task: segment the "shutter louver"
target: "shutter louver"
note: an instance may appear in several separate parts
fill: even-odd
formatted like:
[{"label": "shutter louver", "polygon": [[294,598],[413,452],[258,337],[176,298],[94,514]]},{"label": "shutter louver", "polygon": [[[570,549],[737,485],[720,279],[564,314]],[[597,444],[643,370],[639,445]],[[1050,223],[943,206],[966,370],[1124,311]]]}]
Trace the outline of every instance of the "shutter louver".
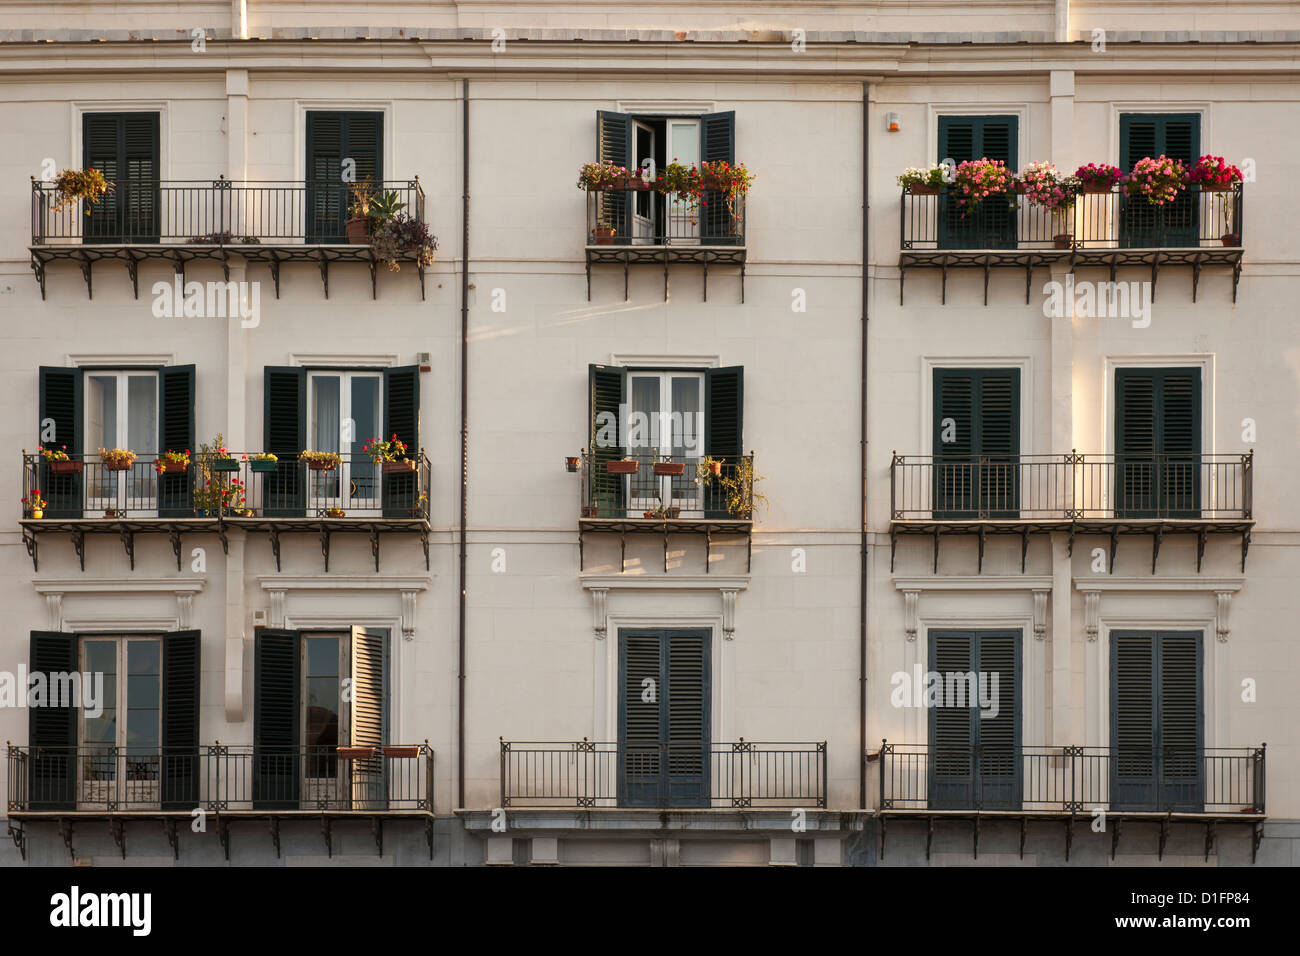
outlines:
[{"label": "shutter louver", "polygon": [[306,433],[306,370],[299,367],[268,367],[264,370],[264,451],[277,455],[276,471],[263,475],[264,514],[269,517],[302,517],[305,513],[305,479],[297,456],[305,449]]},{"label": "shutter louver", "polygon": [[[596,124],[597,130],[597,162],[628,168],[633,164],[633,126],[631,115],[610,111],[598,111]],[[596,213],[599,221],[614,228],[614,244],[628,244],[631,238],[633,192],[616,192],[599,192],[596,197]]]},{"label": "shutter louver", "polygon": [[89,207],[84,234],[87,242],[111,243],[132,242],[159,242],[159,113],[84,113],[82,120],[83,146],[83,167],[99,169],[114,186],[113,190]]},{"label": "shutter louver", "polygon": [[608,474],[606,467],[608,462],[622,458],[626,452],[625,437],[621,432],[620,409],[625,400],[626,390],[626,374],[625,369],[592,364],[588,368],[589,423],[588,447],[590,452],[591,472],[589,476],[592,494],[591,503],[597,507],[599,517],[616,516],[615,512],[625,508],[625,489],[622,477]]},{"label": "shutter louver", "polygon": [[200,762],[199,745],[200,719],[199,709],[201,670],[201,638],[198,629],[164,634],[162,638],[162,693],[161,738],[162,742],[161,809],[188,810],[198,806]]},{"label": "shutter louver", "polygon": [[[1120,114],[1120,160],[1125,172],[1130,172],[1141,158],[1165,156],[1190,166],[1200,157],[1200,114]],[[1121,197],[1121,246],[1142,248],[1199,245],[1199,206],[1195,189],[1184,189],[1173,201],[1162,206],[1153,206],[1140,197]]]},{"label": "shutter louver", "polygon": [[[76,757],[78,714],[73,706],[28,707],[28,740],[30,747],[30,765],[27,782],[27,807],[32,810],[73,810],[76,805]],[[30,674],[69,674],[79,670],[76,637],[71,633],[32,631],[30,635],[29,656]],[[29,688],[20,688],[25,695]],[[10,778],[11,789],[16,782]]]},{"label": "shutter louver", "polygon": [[[939,116],[938,123],[939,161],[951,160],[954,165],[983,158],[1002,162],[1013,173],[1018,171],[1017,157],[1018,117],[1014,115],[990,115],[986,116]],[[938,199],[938,247],[943,248],[1014,248],[1016,244],[1016,220],[1008,204],[998,196],[990,197],[973,208],[964,211],[946,191]]]},{"label": "shutter louver", "polygon": [[417,462],[417,471],[395,473],[383,476],[383,512],[385,517],[411,517],[422,512],[419,506],[420,478],[419,414],[420,408],[420,374],[418,365],[386,369],[384,373],[384,440],[390,440],[394,434],[407,445],[407,458]]},{"label": "shutter louver", "polygon": [[257,630],[255,640],[253,797],[256,809],[297,809],[302,775],[300,736],[300,697],[301,639],[298,631],[262,628]]},{"label": "shutter louver", "polygon": [[381,749],[387,741],[384,715],[386,691],[386,643],[383,635],[369,633],[363,628],[353,627],[351,642],[352,698],[350,712],[350,739],[353,746],[376,748],[376,756],[368,760],[351,760],[354,808],[383,808],[385,763]]},{"label": "shutter louver", "polygon": [[933,492],[935,517],[982,517],[1015,518],[1019,513],[1020,369],[935,369],[934,374],[934,419],[932,448],[935,459]]},{"label": "shutter louver", "polygon": [[[701,120],[701,157],[703,162],[725,162],[735,165],[735,111],[702,115]],[[710,190],[704,194],[704,201],[698,210],[701,237],[709,240],[711,244],[727,244],[735,241],[725,194]]]},{"label": "shutter louver", "polygon": [[709,654],[708,637],[697,632],[675,631],[667,634],[668,666],[667,700],[669,800],[671,806],[709,806],[708,780],[709,698]]},{"label": "shutter louver", "polygon": [[986,808],[1019,809],[1020,749],[1019,674],[1018,657],[1019,633],[978,632],[978,659],[981,682],[987,681],[988,695],[993,698],[996,674],[996,715],[980,706],[971,720],[976,726],[980,782],[980,806]]},{"label": "shutter louver", "polygon": [[[81,429],[83,377],[81,369],[58,367],[39,367],[39,412],[37,426],[38,441],[45,447],[59,448],[65,446],[70,457],[83,453]],[[46,514],[52,518],[82,518],[82,474],[54,474],[43,459],[38,464],[38,486],[48,503]],[[45,426],[49,422],[53,423],[52,441],[42,441],[41,436],[48,433]]]},{"label": "shutter louver", "polygon": [[[167,451],[182,452],[195,449],[195,365],[165,367],[159,371],[159,384],[158,449],[160,457]],[[193,517],[193,509],[191,493],[195,469],[191,467],[179,473],[157,475],[159,517]]]},{"label": "shutter louver", "polygon": [[1161,782],[1166,804],[1170,806],[1199,806],[1201,799],[1198,785],[1201,763],[1200,634],[1170,632],[1159,634],[1159,743],[1163,778]]},{"label": "shutter louver", "polygon": [[[360,183],[369,179],[377,190],[382,184],[383,170],[382,146],[383,136],[383,114],[378,112],[310,111],[306,114],[307,150],[307,239],[309,243],[334,244],[347,242],[346,225],[350,182]],[[345,160],[352,160],[354,176],[348,183],[343,180]]]},{"label": "shutter louver", "polygon": [[[705,455],[725,461],[724,469],[737,467],[743,455],[744,366],[733,366],[707,369],[705,373]],[[735,517],[724,508],[707,509],[704,517],[725,519]],[[720,504],[716,495],[709,494],[709,504]]]},{"label": "shutter louver", "polygon": [[[975,729],[972,724],[972,709],[967,701],[961,706],[946,693],[946,676],[952,674],[966,675],[973,670],[974,640],[972,633],[932,632],[930,636],[931,670],[940,674],[940,698],[931,710],[930,733],[930,781],[929,804],[934,808],[968,807],[973,800]],[[961,680],[955,685],[965,689],[967,684]]]},{"label": "shutter louver", "polygon": [[1116,373],[1116,512],[1123,517],[1197,517],[1200,513],[1199,495],[1201,466],[1200,371],[1194,368],[1118,369]]},{"label": "shutter louver", "polygon": [[661,631],[644,632],[638,631],[621,633],[621,670],[619,759],[620,767],[622,804],[628,806],[653,806],[662,802],[661,781],[663,767],[660,748],[663,737],[663,713],[667,694],[664,654],[664,637]]}]

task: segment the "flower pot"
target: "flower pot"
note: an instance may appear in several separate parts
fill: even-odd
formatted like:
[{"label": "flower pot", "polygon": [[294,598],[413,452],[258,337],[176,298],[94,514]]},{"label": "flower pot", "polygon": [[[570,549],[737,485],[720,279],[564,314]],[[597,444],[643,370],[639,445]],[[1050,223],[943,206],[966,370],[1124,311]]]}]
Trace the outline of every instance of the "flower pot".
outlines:
[{"label": "flower pot", "polygon": [[51,473],[58,474],[82,473],[83,469],[83,462],[80,460],[49,460],[48,463]]},{"label": "flower pot", "polygon": [[184,461],[171,461],[163,459],[159,461],[159,472],[165,474],[180,473],[186,471],[189,463]]},{"label": "flower pot", "polygon": [[368,244],[370,241],[370,233],[369,222],[365,217],[349,219],[346,224],[346,233],[350,244]]},{"label": "flower pot", "polygon": [[579,465],[579,457],[566,457],[565,462],[567,471],[571,473],[577,472]]},{"label": "flower pot", "polygon": [[593,231],[595,244],[602,245],[612,245],[615,234],[615,229],[611,227],[596,227]]},{"label": "flower pot", "polygon": [[654,462],[654,473],[658,476],[681,476],[684,472],[685,462]]},{"label": "flower pot", "polygon": [[319,472],[334,471],[337,467],[338,462],[330,461],[313,461],[307,463],[310,470]]},{"label": "flower pot", "polygon": [[599,510],[597,505],[586,505],[582,507],[581,517],[586,518],[597,518]]},{"label": "flower pot", "polygon": [[647,519],[654,519],[659,517],[655,512],[651,511],[643,512],[643,517]]},{"label": "flower pot", "polygon": [[375,749],[373,746],[340,746],[336,748],[339,759],[352,760],[368,760],[374,757]]},{"label": "flower pot", "polygon": [[1240,234],[1228,233],[1222,236],[1221,239],[1223,246],[1228,247],[1235,247],[1240,245]]},{"label": "flower pot", "polygon": [[615,460],[607,462],[606,468],[608,474],[617,475],[630,475],[637,474],[639,469],[639,463],[635,460]]},{"label": "flower pot", "polygon": [[240,462],[232,458],[219,458],[210,462],[209,467],[210,471],[214,472],[227,473],[238,472],[240,468]]},{"label": "flower pot", "polygon": [[341,509],[329,508],[331,509],[326,509],[325,516],[328,518],[342,518],[346,516],[346,513]]},{"label": "flower pot", "polygon": [[412,759],[417,758],[420,754],[420,746],[416,745],[406,746],[395,746],[387,745],[383,747],[383,753],[384,757],[394,759]]},{"label": "flower pot", "polygon": [[704,176],[701,181],[702,187],[705,191],[720,192],[727,191],[728,187],[726,183],[720,178],[713,176]]},{"label": "flower pot", "polygon": [[119,472],[129,470],[132,466],[133,462],[121,460],[115,460],[111,461],[104,461],[103,465],[106,471],[115,471]]},{"label": "flower pot", "polygon": [[408,473],[415,471],[416,463],[413,459],[400,459],[392,461],[384,461],[382,465],[382,470],[383,474]]},{"label": "flower pot", "polygon": [[32,509],[31,514],[32,519],[41,519],[43,516],[43,509]]},{"label": "flower pot", "polygon": [[1113,185],[1100,182],[1090,182],[1082,185],[1081,192],[1088,194],[1101,194],[1110,193],[1113,189]]},{"label": "flower pot", "polygon": [[675,506],[667,508],[667,519],[678,519],[680,516],[680,507]]},{"label": "flower pot", "polygon": [[709,471],[714,477],[720,476],[722,463],[718,461],[709,463]]},{"label": "flower pot", "polygon": [[249,464],[250,470],[255,473],[272,473],[276,471],[279,462],[275,460],[261,459],[250,459]]},{"label": "flower pot", "polygon": [[1215,183],[1203,182],[1199,184],[1202,192],[1228,192],[1232,190],[1234,185],[1233,183]]},{"label": "flower pot", "polygon": [[1053,236],[1054,247],[1057,249],[1070,249],[1073,245],[1073,238],[1071,234],[1058,234]]},{"label": "flower pot", "polygon": [[645,182],[638,176],[619,178],[613,181],[611,189],[615,191],[645,191],[649,189],[649,184]]},{"label": "flower pot", "polygon": [[940,191],[940,187],[925,184],[915,183],[908,186],[908,193],[915,195],[937,195]]}]

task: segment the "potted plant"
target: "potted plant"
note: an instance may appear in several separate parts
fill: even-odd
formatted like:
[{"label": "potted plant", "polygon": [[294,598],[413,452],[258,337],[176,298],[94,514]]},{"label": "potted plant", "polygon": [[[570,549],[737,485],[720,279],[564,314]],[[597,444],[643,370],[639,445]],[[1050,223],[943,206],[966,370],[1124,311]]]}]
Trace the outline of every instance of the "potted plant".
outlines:
[{"label": "potted plant", "polygon": [[241,465],[224,447],[219,447],[208,462],[208,466],[212,472],[227,473],[239,472]]},{"label": "potted plant", "polygon": [[399,213],[380,224],[371,239],[371,250],[376,260],[385,262],[391,272],[400,272],[399,258],[414,259],[419,267],[427,267],[433,264],[438,241],[429,231],[428,226],[419,219]]},{"label": "potted plant", "polygon": [[932,164],[925,168],[908,167],[897,177],[897,181],[902,188],[913,195],[937,195],[942,189],[946,182],[945,176],[949,174],[949,167],[943,164]]},{"label": "potted plant", "polygon": [[383,474],[414,472],[417,463],[413,460],[406,458],[407,445],[399,440],[395,432],[389,440],[383,441],[377,438],[371,439],[363,446],[363,450],[371,459],[374,464],[381,466]]},{"label": "potted plant", "polygon": [[593,229],[593,234],[594,244],[601,245],[612,245],[616,232],[615,228],[609,225],[607,219],[601,218]]},{"label": "potted plant", "polygon": [[111,471],[126,471],[130,469],[136,460],[136,453],[130,450],[117,448],[111,449],[105,449],[101,447],[98,452],[105,469]]},{"label": "potted plant", "polygon": [[381,749],[385,758],[394,759],[413,759],[419,757],[421,748],[420,745],[386,745]]},{"label": "potted plant", "polygon": [[595,518],[599,516],[599,505],[589,504],[582,506],[581,515],[582,518]]},{"label": "potted plant", "polygon": [[1154,205],[1164,205],[1173,201],[1186,186],[1186,168],[1178,161],[1162,155],[1156,158],[1146,157],[1139,159],[1123,183],[1126,196],[1145,198],[1148,203]]},{"label": "potted plant", "polygon": [[310,470],[323,472],[336,470],[342,460],[338,453],[305,450],[298,455],[300,460],[306,463]]},{"label": "potted plant", "polygon": [[578,471],[580,458],[576,456],[569,456],[565,458],[566,471],[573,473]]},{"label": "potted plant", "polygon": [[348,218],[344,227],[350,244],[365,244],[370,242],[370,207],[375,198],[375,193],[370,176],[348,185]]},{"label": "potted plant", "polygon": [[1053,238],[1055,249],[1070,249],[1073,245],[1073,237],[1069,230],[1070,216],[1080,189],[1080,181],[1074,177],[1064,177],[1059,173],[1054,164],[1045,162],[1030,162],[1022,172],[1019,180],[1024,194],[1029,201],[1050,211],[1055,232]]},{"label": "potted plant", "polygon": [[638,473],[639,467],[639,463],[635,458],[629,457],[613,460],[606,462],[606,469],[608,474],[615,475],[633,475]]},{"label": "potted plant", "polygon": [[325,510],[325,516],[329,518],[341,518],[345,517],[345,512],[343,509],[335,507],[331,507],[326,509]]},{"label": "potted plant", "polygon": [[84,204],[86,216],[90,214],[92,205],[104,195],[114,190],[113,182],[106,180],[102,172],[94,167],[86,169],[65,169],[60,171],[54,181],[56,200],[54,211],[61,211],[79,200]]},{"label": "potted plant", "polygon": [[338,746],[336,749],[337,755],[340,759],[351,760],[368,760],[374,757],[376,748],[372,746]]},{"label": "potted plant", "polygon": [[1235,184],[1242,181],[1242,174],[1240,169],[1234,165],[1228,164],[1223,157],[1215,157],[1208,154],[1200,157],[1187,173],[1187,182],[1198,185],[1205,192],[1224,192],[1231,191]]},{"label": "potted plant", "polygon": [[606,162],[591,162],[581,165],[576,187],[585,191],[608,191],[649,188],[638,171],[630,172],[627,168]]},{"label": "potted plant", "polygon": [[[995,195],[1004,195],[1013,192],[1015,179],[1002,161],[982,158],[959,163],[953,173],[952,192],[964,217],[988,198]],[[1009,205],[1014,206],[1014,200],[1008,200]]]},{"label": "potted plant", "polygon": [[21,499],[24,509],[30,512],[30,517],[34,519],[41,519],[43,516],[43,510],[49,503],[41,497],[41,493],[37,488],[29,492],[28,496]]},{"label": "potted plant", "polygon": [[428,503],[428,498],[426,494],[421,493],[417,498],[415,504],[408,509],[408,514],[417,517],[423,517]]},{"label": "potted plant", "polygon": [[1087,194],[1097,194],[1110,193],[1122,179],[1123,175],[1120,169],[1112,165],[1088,163],[1077,168],[1074,173],[1074,177],[1080,181],[1080,192]]},{"label": "potted plant", "polygon": [[693,217],[703,202],[704,185],[700,172],[695,165],[688,166],[679,163],[675,157],[672,162],[664,166],[654,184],[656,190],[665,196],[676,197],[677,201],[686,206]]},{"label": "potted plant", "polygon": [[734,213],[733,204],[735,200],[746,195],[752,186],[755,176],[741,163],[733,165],[725,160],[701,163],[699,168],[702,190],[722,193],[729,211]]},{"label": "potted plant", "polygon": [[172,474],[186,471],[190,464],[190,449],[178,452],[169,449],[156,461],[155,468],[158,474]]},{"label": "potted plant", "polygon": [[243,455],[244,460],[249,462],[250,470],[255,473],[272,473],[276,471],[278,466],[278,459],[276,455],[264,452],[255,454],[251,459],[248,455]]},{"label": "potted plant", "polygon": [[684,474],[685,462],[674,462],[670,460],[654,461],[654,474],[657,476],[679,476]]},{"label": "potted plant", "polygon": [[758,482],[764,480],[765,476],[755,475],[752,457],[742,457],[738,461],[733,472],[720,480],[723,491],[726,510],[737,519],[748,520],[752,517],[754,507],[758,505],[768,507],[770,503],[766,496],[755,487]]},{"label": "potted plant", "polygon": [[721,471],[723,460],[714,458],[711,456],[707,456],[697,461],[697,481],[705,481],[712,477],[720,477]]},{"label": "potted plant", "polygon": [[52,474],[82,473],[84,463],[80,460],[71,460],[67,454],[66,445],[56,449],[47,449],[42,446],[37,449],[44,457]]}]

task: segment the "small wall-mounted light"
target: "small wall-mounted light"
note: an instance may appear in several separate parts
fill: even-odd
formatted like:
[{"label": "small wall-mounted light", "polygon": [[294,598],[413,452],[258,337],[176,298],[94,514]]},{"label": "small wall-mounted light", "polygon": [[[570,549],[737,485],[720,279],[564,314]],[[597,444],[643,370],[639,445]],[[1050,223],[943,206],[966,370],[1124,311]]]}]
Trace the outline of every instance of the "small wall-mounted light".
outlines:
[{"label": "small wall-mounted light", "polygon": [[886,114],[886,129],[890,132],[899,132],[901,128],[898,112],[890,112]]},{"label": "small wall-mounted light", "polygon": [[579,457],[566,457],[565,462],[566,470],[571,473],[577,472],[579,463]]}]

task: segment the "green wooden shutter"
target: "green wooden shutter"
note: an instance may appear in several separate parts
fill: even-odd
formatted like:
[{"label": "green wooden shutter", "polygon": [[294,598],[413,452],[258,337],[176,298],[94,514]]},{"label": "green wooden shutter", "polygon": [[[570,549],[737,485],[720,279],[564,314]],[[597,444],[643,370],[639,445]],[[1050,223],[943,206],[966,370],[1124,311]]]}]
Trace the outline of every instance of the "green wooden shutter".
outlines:
[{"label": "green wooden shutter", "polygon": [[1012,115],[963,116],[950,115],[938,117],[938,134],[939,154],[935,161],[951,161],[954,165],[981,158],[1002,161],[1011,171],[1018,171],[1017,152],[1018,116]]},{"label": "green wooden shutter", "polygon": [[[707,369],[705,373],[705,455],[723,460],[730,466],[736,466],[744,454],[743,445],[744,366],[733,366]],[[706,506],[705,517],[724,519],[735,517],[726,510],[721,493],[712,487],[706,493]]]},{"label": "green wooden shutter", "polygon": [[[610,111],[597,111],[596,129],[597,137],[597,161],[627,168],[633,164],[633,124],[631,115]],[[615,244],[627,244],[631,241],[634,192],[599,192],[596,197],[596,214],[598,219],[615,230],[614,239]]]},{"label": "green wooden shutter", "polygon": [[[1139,159],[1164,155],[1190,166],[1200,157],[1200,114],[1181,114],[1120,114],[1120,161],[1125,172],[1131,171]],[[1195,246],[1199,244],[1198,189],[1188,187],[1171,203],[1155,207],[1141,198],[1121,197],[1121,245],[1136,248]]]},{"label": "green wooden shutter", "polygon": [[932,447],[934,456],[933,505],[935,518],[982,517],[1014,518],[1018,516],[1020,411],[1020,369],[934,369],[934,414]]},{"label": "green wooden shutter", "polygon": [[1116,370],[1115,481],[1116,512],[1123,517],[1167,517],[1194,518],[1200,515],[1201,453],[1201,394],[1200,369],[1192,368],[1122,369]]},{"label": "green wooden shutter", "polygon": [[[28,740],[30,751],[26,793],[18,796],[26,799],[28,810],[74,810],[76,803],[76,758],[78,714],[73,706],[28,707]],[[33,630],[30,634],[29,657],[30,673],[72,673],[79,670],[76,634]],[[10,777],[11,794],[17,782]],[[18,689],[22,694],[28,692],[26,687]]]},{"label": "green wooden shutter", "polygon": [[266,366],[264,373],[264,451],[277,455],[278,462],[276,470],[263,476],[263,513],[269,517],[301,517],[305,515],[305,477],[298,458],[306,443],[306,374],[304,368]]},{"label": "green wooden shutter", "polygon": [[666,719],[668,749],[668,800],[671,807],[708,807],[710,803],[709,771],[710,705],[710,634],[696,630],[674,630],[666,632],[667,665]]},{"label": "green wooden shutter", "polygon": [[360,627],[352,627],[351,648],[352,697],[349,718],[350,741],[353,746],[376,747],[376,756],[369,760],[351,760],[353,807],[383,809],[385,802],[385,781],[386,762],[379,750],[388,742],[385,716],[386,694],[386,639],[383,633],[369,631]]},{"label": "green wooden shutter", "polygon": [[111,243],[130,242],[157,242],[159,238],[159,113],[83,113],[83,167],[99,169],[114,185],[114,190],[89,207],[84,234],[87,242]]},{"label": "green wooden shutter", "polygon": [[[961,116],[952,115],[938,117],[939,162],[951,161],[954,165],[981,158],[1001,161],[1013,172],[1018,171],[1017,152],[1018,116],[1012,115]],[[1014,214],[1005,201],[990,197],[973,209],[963,211],[947,191],[938,198],[938,247],[960,249],[983,248],[1014,248],[1016,244],[1016,223]]]},{"label": "green wooden shutter", "polygon": [[[930,712],[929,745],[928,804],[931,809],[971,809],[975,799],[975,713],[969,705],[955,706],[956,702],[942,695]],[[972,632],[929,631],[930,671],[943,675],[951,673],[965,674],[974,670],[975,639]]]},{"label": "green wooden shutter", "polygon": [[307,111],[306,118],[307,161],[307,242],[312,243],[345,243],[349,184],[343,180],[343,163],[347,158],[354,161],[355,183],[368,179],[378,188],[383,182],[383,112]]},{"label": "green wooden shutter", "polygon": [[609,475],[606,470],[607,462],[622,458],[626,453],[620,410],[626,399],[626,371],[621,368],[591,364],[588,369],[589,425],[588,447],[590,452],[591,471],[589,477],[591,485],[591,502],[597,507],[599,517],[623,517],[622,509],[626,506],[624,482],[621,476]]},{"label": "green wooden shutter", "polygon": [[198,629],[166,633],[162,637],[162,687],[161,740],[162,744],[161,793],[161,809],[189,810],[199,805],[200,756],[199,745],[200,719],[201,635]]},{"label": "green wooden shutter", "polygon": [[[420,392],[419,365],[385,369],[383,378],[384,401],[384,440],[390,439],[394,434],[407,445],[407,457],[418,462],[420,458],[419,434]],[[420,492],[419,470],[412,472],[383,475],[383,513],[385,517],[412,517],[422,512],[418,500]]]},{"label": "green wooden shutter", "polygon": [[[158,449],[160,457],[168,450],[179,452],[195,450],[195,365],[165,367],[159,371]],[[181,472],[157,475],[159,517],[193,517],[192,494],[194,467]]]},{"label": "green wooden shutter", "polygon": [[[83,453],[81,427],[83,411],[83,374],[81,369],[61,367],[39,367],[39,410],[37,428],[38,442],[43,446],[57,448],[65,446],[68,456],[74,457]],[[82,474],[53,474],[43,459],[38,462],[38,487],[48,504],[46,515],[51,518],[81,518],[83,514]],[[53,422],[53,439],[44,442],[40,437],[47,433],[46,424]]]},{"label": "green wooden shutter", "polygon": [[663,631],[620,631],[619,749],[620,806],[661,806],[664,796],[662,790],[664,762],[661,748],[666,727],[667,687],[665,641]]},{"label": "green wooden shutter", "polygon": [[1202,636],[1200,632],[1160,632],[1158,642],[1159,680],[1157,686],[1161,782],[1161,791],[1167,806],[1201,810],[1203,802],[1202,768],[1203,764],[1201,654]]},{"label": "green wooden shutter", "polygon": [[297,809],[300,790],[302,741],[300,728],[301,636],[299,631],[258,628],[255,637],[253,800],[256,809]]},{"label": "green wooden shutter", "polygon": [[1019,809],[1021,800],[1021,777],[1020,662],[1021,632],[977,631],[977,658],[979,676],[986,677],[990,698],[993,693],[993,675],[997,675],[997,713],[979,707],[972,718],[976,733],[979,782],[979,806],[988,809]]},{"label": "green wooden shutter", "polygon": [[[735,165],[735,111],[728,111],[701,115],[701,158],[703,162],[726,162]],[[701,237],[713,245],[737,243],[742,239],[733,229],[724,194],[716,192],[706,192],[699,213]]]}]

